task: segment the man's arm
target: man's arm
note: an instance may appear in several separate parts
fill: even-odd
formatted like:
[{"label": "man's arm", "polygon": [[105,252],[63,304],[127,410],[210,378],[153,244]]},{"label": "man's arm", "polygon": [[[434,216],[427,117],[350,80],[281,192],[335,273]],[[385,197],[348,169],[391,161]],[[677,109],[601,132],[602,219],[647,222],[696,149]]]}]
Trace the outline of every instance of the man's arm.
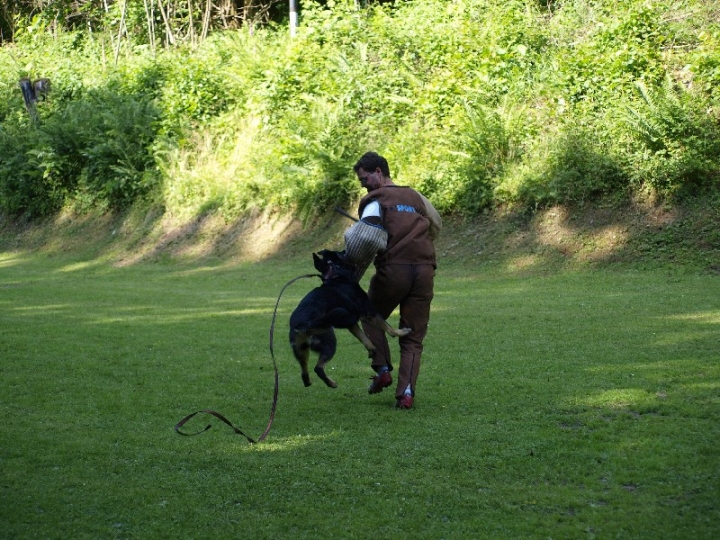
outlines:
[{"label": "man's arm", "polygon": [[426,197],[419,193],[420,196],[424,202],[427,215],[430,221],[430,237],[433,241],[439,237],[440,232],[442,228],[442,221],[441,217],[437,211]]},{"label": "man's arm", "polygon": [[360,215],[361,220],[369,224],[382,226],[382,222],[380,205],[376,200],[372,200],[367,204],[363,210],[361,217]]}]

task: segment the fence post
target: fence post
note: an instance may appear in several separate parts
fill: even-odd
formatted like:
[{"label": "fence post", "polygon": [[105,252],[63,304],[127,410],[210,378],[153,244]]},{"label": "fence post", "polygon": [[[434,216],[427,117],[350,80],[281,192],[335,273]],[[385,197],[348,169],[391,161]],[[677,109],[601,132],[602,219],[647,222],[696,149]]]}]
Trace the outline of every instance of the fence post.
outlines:
[{"label": "fence post", "polygon": [[290,12],[289,14],[290,18],[290,36],[295,38],[298,21],[297,0],[289,0]]}]

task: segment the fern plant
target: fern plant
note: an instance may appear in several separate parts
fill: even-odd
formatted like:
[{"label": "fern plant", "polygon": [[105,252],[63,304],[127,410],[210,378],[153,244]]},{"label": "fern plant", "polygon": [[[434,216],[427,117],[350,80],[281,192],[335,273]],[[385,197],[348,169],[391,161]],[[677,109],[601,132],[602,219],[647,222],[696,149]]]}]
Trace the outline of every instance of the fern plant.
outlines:
[{"label": "fern plant", "polygon": [[651,90],[641,83],[636,84],[639,99],[635,105],[626,107],[625,123],[629,133],[630,148],[627,154],[631,174],[637,186],[647,186],[665,195],[673,196],[702,191],[719,185],[720,177],[720,122],[699,108],[693,98],[680,88],[667,81],[665,85]]}]

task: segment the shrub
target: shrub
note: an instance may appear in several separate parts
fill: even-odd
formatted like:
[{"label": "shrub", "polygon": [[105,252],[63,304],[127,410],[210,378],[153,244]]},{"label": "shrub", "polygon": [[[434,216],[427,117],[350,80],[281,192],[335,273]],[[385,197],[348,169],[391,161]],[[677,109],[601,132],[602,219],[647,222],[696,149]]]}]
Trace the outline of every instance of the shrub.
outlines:
[{"label": "shrub", "polygon": [[57,176],[73,195],[91,204],[99,203],[118,208],[126,206],[150,189],[158,181],[152,151],[158,114],[153,105],[149,102],[104,91],[92,91],[86,98],[69,103],[63,111],[47,120],[42,129],[46,134],[53,155],[57,158],[45,166],[45,174]]},{"label": "shrub", "polygon": [[628,169],[633,183],[638,187],[650,188],[661,194],[672,197],[688,195],[720,187],[720,121],[707,113],[695,97],[668,81],[666,85],[652,90],[641,84],[637,85],[639,99],[626,110],[625,123],[630,141],[626,152]]},{"label": "shrub", "polygon": [[720,102],[720,24],[713,30],[707,29],[699,32],[698,37],[700,43],[691,56],[692,61],[691,68],[695,75],[697,84],[699,85],[701,90],[711,96],[717,106]]},{"label": "shrub", "polygon": [[524,158],[522,163],[510,168],[509,173],[495,189],[494,196],[498,202],[518,202],[533,207],[558,203],[584,204],[602,195],[621,190],[627,179],[621,166],[611,152],[610,145],[598,138],[595,129],[570,122],[556,133],[546,133],[547,139],[538,143]]},{"label": "shrub", "polygon": [[261,153],[255,157],[254,162],[271,187],[273,203],[280,207],[294,209],[304,221],[330,210],[335,205],[345,206],[355,198],[359,187],[353,177],[351,167],[361,152],[361,133],[354,131],[354,116],[351,109],[347,110],[342,101],[327,101],[316,98],[309,103],[301,105],[296,113],[287,113],[280,124],[266,132]]},{"label": "shrub", "polygon": [[47,118],[38,126],[8,123],[0,132],[0,190],[3,209],[11,215],[27,214],[31,216],[47,215],[58,209],[68,199],[117,208],[126,206],[150,190],[160,180],[153,158],[157,112],[150,102],[106,92],[88,92],[87,98],[67,103],[61,111]]},{"label": "shrub", "polygon": [[44,133],[30,125],[6,124],[0,130],[0,204],[1,212],[15,216],[24,215],[30,218],[46,216],[60,208],[67,192],[60,178],[53,174],[55,155],[49,146]]}]

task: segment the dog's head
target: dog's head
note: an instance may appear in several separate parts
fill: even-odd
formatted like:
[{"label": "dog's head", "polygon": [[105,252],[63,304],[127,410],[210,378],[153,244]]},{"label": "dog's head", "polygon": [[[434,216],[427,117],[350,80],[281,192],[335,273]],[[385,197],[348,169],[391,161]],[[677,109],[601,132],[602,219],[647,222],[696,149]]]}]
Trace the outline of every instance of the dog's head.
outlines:
[{"label": "dog's head", "polygon": [[336,279],[349,280],[353,280],[355,269],[353,265],[346,261],[342,252],[326,250],[322,250],[318,253],[313,253],[314,267],[321,273],[323,282],[325,282]]}]

